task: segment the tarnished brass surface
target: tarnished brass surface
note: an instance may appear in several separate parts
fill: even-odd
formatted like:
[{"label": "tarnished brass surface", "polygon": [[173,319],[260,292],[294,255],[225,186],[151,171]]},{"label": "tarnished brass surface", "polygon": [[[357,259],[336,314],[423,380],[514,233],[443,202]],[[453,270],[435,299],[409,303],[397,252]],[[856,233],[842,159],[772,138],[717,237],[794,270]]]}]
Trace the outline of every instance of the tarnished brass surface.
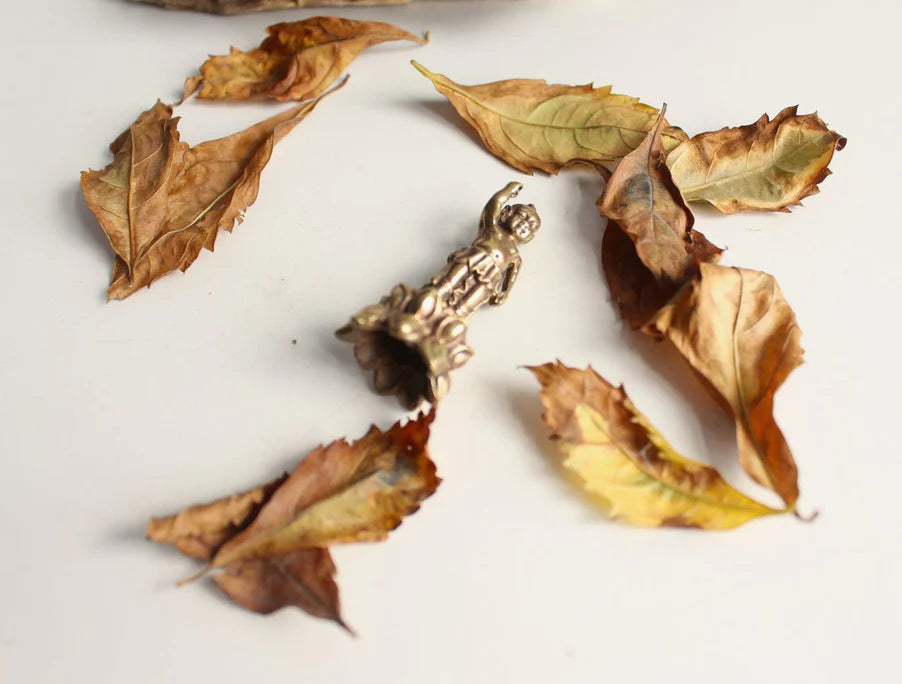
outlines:
[{"label": "tarnished brass surface", "polygon": [[363,369],[374,371],[375,390],[381,394],[396,394],[406,408],[415,408],[425,402],[434,404],[446,394],[450,386],[450,372],[466,363],[473,352],[465,341],[468,318],[484,304],[499,305],[505,301],[517,277],[521,263],[518,246],[531,240],[539,228],[540,219],[533,205],[508,204],[522,189],[521,183],[511,183],[493,196],[483,210],[476,239],[469,245],[452,253],[443,268],[424,286],[416,289],[402,282],[377,304],[364,308],[335,334],[341,339],[355,344],[355,358]]}]

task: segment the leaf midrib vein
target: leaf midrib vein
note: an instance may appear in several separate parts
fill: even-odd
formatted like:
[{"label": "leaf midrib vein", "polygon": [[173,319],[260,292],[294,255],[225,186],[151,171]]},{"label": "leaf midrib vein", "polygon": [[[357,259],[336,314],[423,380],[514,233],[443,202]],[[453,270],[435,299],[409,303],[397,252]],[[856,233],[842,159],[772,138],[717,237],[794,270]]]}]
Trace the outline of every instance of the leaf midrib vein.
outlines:
[{"label": "leaf midrib vein", "polygon": [[[791,173],[780,167],[779,161],[791,155],[785,154],[778,159],[773,156],[773,149],[771,152],[771,160],[767,163],[756,166],[739,173],[722,176],[714,180],[705,182],[694,186],[680,188],[685,196],[710,187],[729,183],[763,171],[770,168],[775,168],[783,172]],[[795,149],[793,153],[798,153],[806,147],[815,144],[816,141],[809,141]],[[713,160],[708,169],[713,170],[714,164]]]},{"label": "leaf midrib vein", "polygon": [[[606,124],[574,126],[565,126],[550,124],[544,124],[522,120],[505,114],[494,109],[486,105],[482,102],[464,91],[443,83],[442,86],[457,93],[469,101],[481,108],[502,119],[510,121],[526,126],[556,129],[557,130],[593,130],[603,128],[610,128],[622,131],[628,131],[640,134],[648,133],[646,130],[639,130],[613,124]],[[620,109],[628,111],[633,111],[628,107],[617,105],[604,105],[600,109]],[[673,138],[673,136],[668,134],[661,134],[668,137]]]},{"label": "leaf midrib vein", "polygon": [[[664,481],[644,467],[639,459],[633,456],[631,450],[609,435],[610,445],[614,445],[618,451],[644,475],[667,489],[687,498],[715,507],[755,513],[762,513],[762,508],[766,511],[772,510],[758,503],[759,509],[745,505],[727,503],[699,495],[691,491],[687,491],[677,486]],[[602,443],[588,441],[584,443],[596,446],[609,446]],[[652,448],[661,453],[660,449],[652,444]],[[598,412],[590,408],[594,414]],[[673,465],[673,460],[667,462]],[[741,496],[742,493],[735,489]]]}]

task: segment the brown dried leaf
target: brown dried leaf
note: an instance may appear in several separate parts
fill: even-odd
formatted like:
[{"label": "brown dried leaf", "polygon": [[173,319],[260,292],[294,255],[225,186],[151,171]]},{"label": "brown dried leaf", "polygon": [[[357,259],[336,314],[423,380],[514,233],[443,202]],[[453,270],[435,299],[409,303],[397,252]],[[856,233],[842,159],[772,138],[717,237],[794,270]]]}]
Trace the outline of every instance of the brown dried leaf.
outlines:
[{"label": "brown dried leaf", "polygon": [[693,251],[703,251],[708,257],[719,255],[721,250],[713,246],[700,234],[692,235],[693,215],[684,202],[667,169],[661,135],[665,106],[655,124],[635,150],[625,156],[606,184],[604,193],[597,203],[600,211],[633,241],[637,256],[656,280],[679,284],[698,271]]},{"label": "brown dried leaf", "polygon": [[163,518],[152,518],[147,525],[147,536],[149,540],[170,544],[186,555],[206,560],[211,559],[222,544],[246,527],[256,516],[260,509],[287,477],[287,473],[276,480],[248,491],[205,504],[195,505],[185,509],[176,515]]},{"label": "brown dried leaf", "polygon": [[[446,96],[464,120],[474,127],[488,149],[515,168],[530,174],[536,169],[555,174],[568,164],[583,162],[609,166],[637,147],[658,118],[658,110],[628,96],[612,93],[610,86],[595,88],[590,84],[580,86],[554,85],[541,80],[516,79],[472,86],[461,85],[440,74],[434,73],[414,61],[413,65],[432,82],[438,92]],[[682,130],[666,125],[661,134],[665,150],[671,150],[688,137]]]},{"label": "brown dried leaf", "polygon": [[[334,580],[335,567],[327,548],[313,548],[296,551],[277,558],[233,564],[212,578],[223,591],[238,604],[255,612],[268,614],[287,606],[293,605],[314,616],[332,620],[351,632],[341,617],[338,587]],[[187,556],[210,560],[225,542],[250,524],[265,503],[287,478],[286,473],[278,479],[249,491],[206,504],[192,506],[173,516],[151,519],[147,526],[147,539],[173,545]]]},{"label": "brown dried leaf", "polygon": [[207,504],[193,506],[172,517],[150,519],[147,528],[148,539],[171,544],[187,555],[212,561],[196,578],[214,567],[222,569],[213,578],[229,597],[247,609],[265,614],[293,605],[317,617],[331,619],[350,631],[340,616],[338,588],[334,580],[335,567],[326,545],[355,541],[379,541],[400,524],[403,517],[416,511],[421,501],[433,493],[440,482],[426,449],[433,412],[401,425],[400,421],[384,433],[373,426],[364,437],[349,445],[344,439],[312,451],[294,472],[253,490]]},{"label": "brown dried leaf", "polygon": [[380,541],[408,515],[416,511],[422,501],[434,492],[439,483],[434,465],[425,451],[434,412],[402,425],[399,421],[384,433],[374,426],[364,437],[350,444],[343,439],[312,451],[269,500],[249,527],[225,543],[212,560],[211,567],[221,567],[240,561],[269,558],[299,549],[358,541]]},{"label": "brown dried leaf", "polygon": [[186,271],[204,247],[212,251],[219,228],[229,231],[243,220],[243,211],[256,200],[261,173],[270,159],[274,145],[314,109],[317,100],[304,103],[230,136],[191,147],[180,140],[171,107],[159,102],[144,114],[110,146],[115,158],[103,171],[82,172],[81,188],[88,205],[98,220],[117,256],[108,293],[108,299],[123,299],[175,269]]},{"label": "brown dried leaf", "polygon": [[[269,559],[234,563],[212,578],[223,591],[238,604],[255,612],[268,614],[287,606],[293,605],[314,616],[332,620],[351,632],[341,617],[338,587],[334,580],[336,569],[327,548],[309,548]],[[206,504],[192,506],[173,516],[151,519],[147,526],[147,539],[172,545],[188,556],[209,561],[225,542],[250,524],[263,506],[288,477],[285,473],[280,478],[251,490]]]},{"label": "brown dried leaf", "polygon": [[295,606],[313,616],[332,620],[350,632],[352,631],[343,620],[340,613],[339,589],[334,579],[336,568],[327,548],[304,548],[273,558],[235,563],[212,577],[218,586],[234,601],[246,609],[263,614],[269,614],[287,606]]},{"label": "brown dried leaf", "polygon": [[184,90],[185,98],[199,88],[198,97],[202,99],[242,100],[263,97],[285,100],[299,100],[317,96],[326,90],[363,49],[388,41],[408,40],[423,44],[426,40],[387,23],[358,21],[336,17],[313,17],[305,20],[272,25],[267,28],[268,36],[257,49],[244,52],[233,47],[228,55],[210,57],[201,67],[201,76],[187,78]]},{"label": "brown dried leaf", "polygon": [[844,147],[846,139],[827,128],[817,114],[797,115],[797,107],[787,107],[771,121],[765,113],[755,124],[699,134],[681,144],[669,154],[667,161],[674,181],[687,201],[706,201],[728,214],[742,210],[789,211],[788,207],[799,204],[802,199],[818,192],[818,184],[830,174],[828,167],[834,153]]},{"label": "brown dried leaf", "polygon": [[671,178],[665,162],[660,133],[664,113],[639,146],[622,160],[606,183],[604,192],[597,203],[600,213],[609,219],[602,242],[602,266],[612,294],[622,317],[634,328],[642,328],[683,284],[698,273],[698,264],[702,262],[716,262],[723,251],[692,228],[694,219]]},{"label": "brown dried leaf", "polygon": [[602,238],[601,256],[602,266],[611,294],[612,300],[617,306],[620,316],[634,329],[640,329],[650,321],[659,309],[675,295],[681,285],[672,281],[658,281],[638,257],[635,246],[630,238],[613,222],[609,222]]},{"label": "brown dried leaf", "polygon": [[590,368],[582,370],[567,367],[558,362],[530,368],[542,385],[541,399],[545,408],[544,419],[553,432],[556,445],[564,454],[563,466],[578,477],[582,486],[601,503],[611,517],[637,525],[693,527],[704,529],[731,529],[757,517],[781,512],[758,503],[728,485],[715,469],[681,456],[634,406],[623,389],[612,386]]},{"label": "brown dried leaf", "polygon": [[685,288],[660,311],[650,325],[653,331],[669,339],[736,419],[740,462],[753,479],[774,491],[793,509],[799,496],[797,468],[788,445],[773,415],[774,394],[792,370],[802,362],[803,352],[799,343],[800,333],[794,314],[773,277],[765,273],[744,269],[701,264],[699,277]]},{"label": "brown dried leaf", "polygon": [[412,0],[138,0],[138,1],[163,7],[169,9],[181,9],[192,10],[216,14],[234,14],[254,12],[263,10],[286,9],[302,7],[335,6],[362,6],[406,4]]}]

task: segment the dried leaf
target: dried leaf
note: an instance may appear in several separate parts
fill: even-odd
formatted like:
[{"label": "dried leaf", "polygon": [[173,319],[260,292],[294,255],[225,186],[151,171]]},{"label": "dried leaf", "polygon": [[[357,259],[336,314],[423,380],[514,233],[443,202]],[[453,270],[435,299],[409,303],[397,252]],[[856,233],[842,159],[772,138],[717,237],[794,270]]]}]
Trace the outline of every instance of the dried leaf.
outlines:
[{"label": "dried leaf", "polygon": [[222,569],[212,578],[230,598],[247,609],[266,615],[286,606],[295,606],[314,616],[331,619],[349,631],[340,614],[338,587],[334,580],[336,569],[326,545],[355,541],[379,541],[400,524],[403,517],[416,511],[421,501],[433,493],[440,482],[426,449],[433,412],[402,425],[399,421],[384,433],[373,426],[366,436],[349,445],[344,439],[314,450],[292,474],[246,492],[207,504],[193,506],[172,517],[150,519],[147,528],[148,539],[171,544],[187,555],[212,561],[195,579],[214,567]]},{"label": "dried leaf", "polygon": [[301,7],[334,6],[361,6],[406,4],[412,0],[138,0],[138,1],[163,7],[169,9],[185,9],[217,14],[235,14],[253,12],[262,10],[285,9]]},{"label": "dried leaf", "polygon": [[674,181],[687,201],[706,201],[728,214],[743,210],[786,211],[806,197],[818,192],[818,185],[830,173],[828,166],[835,152],[844,148],[846,139],[827,128],[817,114],[797,115],[797,107],[787,107],[771,121],[765,113],[755,124],[700,134],[684,142],[671,152],[667,159]]},{"label": "dried leaf", "polygon": [[664,160],[665,156],[661,136],[665,106],[656,123],[637,147],[624,157],[606,184],[604,193],[597,203],[601,213],[616,224],[634,243],[637,256],[656,280],[679,284],[698,271],[693,251],[701,251],[709,258],[716,258],[722,250],[713,246],[701,235],[692,231],[694,218],[673,182]]},{"label": "dried leaf", "polygon": [[660,134],[663,114],[639,146],[622,160],[606,183],[604,192],[597,203],[600,213],[609,219],[602,242],[602,266],[612,294],[621,315],[634,329],[643,327],[686,281],[698,273],[698,262],[717,262],[722,251],[692,227],[694,219],[673,182],[665,163]]},{"label": "dried leaf", "polygon": [[208,503],[189,507],[176,515],[163,518],[152,518],[147,525],[147,536],[149,540],[170,544],[186,555],[206,560],[211,559],[222,544],[248,525],[256,516],[262,506],[286,479],[287,474],[271,482],[248,491]]},{"label": "dried leaf", "polygon": [[[531,174],[536,168],[555,175],[567,164],[582,162],[609,165],[635,149],[655,122],[658,112],[655,108],[640,103],[637,98],[612,93],[610,86],[595,88],[590,84],[579,86],[551,85],[541,80],[515,79],[473,86],[463,86],[429,70],[414,61],[413,65],[433,83],[438,92],[446,96],[464,120],[474,127],[489,150],[517,169]],[[681,129],[666,126],[662,131],[662,144],[668,152],[687,138]]]},{"label": "dried leaf", "polygon": [[269,558],[300,549],[357,541],[380,541],[408,515],[416,511],[422,501],[434,492],[440,481],[425,449],[434,412],[402,425],[397,423],[385,433],[374,427],[362,438],[351,444],[339,440],[313,451],[273,495],[250,525],[223,545],[213,559],[211,567],[222,567],[235,562]]},{"label": "dried leaf", "polygon": [[340,613],[339,589],[334,579],[336,568],[327,548],[304,548],[273,558],[235,563],[227,567],[213,578],[219,587],[234,601],[248,610],[263,614],[269,614],[287,606],[295,606],[316,617],[332,620],[350,632]]},{"label": "dried leaf", "polygon": [[799,343],[800,333],[794,314],[773,277],[765,273],[744,269],[702,264],[699,278],[687,286],[658,313],[651,325],[657,333],[670,340],[698,374],[735,417],[740,461],[747,473],[758,482],[776,492],[793,509],[798,498],[798,473],[791,451],[773,416],[774,394],[792,370],[802,362],[803,352]]},{"label": "dried leaf", "polygon": [[314,17],[301,21],[275,24],[267,28],[268,36],[257,49],[245,52],[232,48],[229,55],[210,57],[201,67],[201,77],[189,77],[185,84],[184,98],[199,88],[198,97],[202,99],[218,99],[241,100],[258,97],[266,97],[281,100],[299,100],[320,95],[335,81],[360,52],[367,48],[386,41],[408,40],[423,44],[427,41],[388,23],[359,21],[335,17]]},{"label": "dried leaf", "polygon": [[[341,616],[338,587],[334,580],[336,569],[327,548],[313,548],[296,551],[276,558],[234,563],[212,578],[223,591],[239,605],[258,613],[269,614],[283,607],[293,605],[314,616],[332,620],[349,631]],[[268,484],[206,504],[192,506],[173,516],[151,519],[147,526],[147,539],[172,545],[188,556],[210,561],[221,546],[253,521],[263,506],[289,476],[285,474]]]},{"label": "dried leaf", "polygon": [[212,251],[219,228],[229,231],[243,220],[243,211],[256,200],[260,176],[272,153],[273,146],[313,110],[318,100],[304,103],[230,136],[191,147],[180,141],[172,108],[160,102],[144,114],[110,146],[115,158],[103,171],[82,172],[81,188],[88,205],[98,220],[117,256],[108,293],[109,299],[123,299],[175,269],[186,271],[204,247]]},{"label": "dried leaf", "polygon": [[617,306],[620,316],[634,329],[640,329],[650,321],[661,307],[669,301],[682,286],[678,283],[666,280],[662,281],[657,280],[639,258],[632,240],[613,222],[609,222],[602,237],[601,256],[602,266],[611,294],[612,300]]},{"label": "dried leaf", "polygon": [[544,419],[564,456],[563,466],[579,478],[587,491],[601,501],[611,517],[636,525],[693,527],[705,529],[731,529],[760,516],[782,512],[760,504],[728,485],[715,469],[681,456],[633,405],[623,389],[611,385],[590,368],[582,370],[567,367],[558,362],[530,368],[542,385],[541,399],[545,408]]}]

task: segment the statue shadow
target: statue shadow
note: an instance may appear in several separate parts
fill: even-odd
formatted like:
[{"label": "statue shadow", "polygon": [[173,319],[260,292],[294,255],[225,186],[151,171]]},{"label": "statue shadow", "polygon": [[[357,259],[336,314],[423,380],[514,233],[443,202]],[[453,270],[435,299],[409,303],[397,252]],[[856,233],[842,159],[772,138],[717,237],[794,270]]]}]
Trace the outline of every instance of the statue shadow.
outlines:
[{"label": "statue shadow", "polygon": [[308,340],[315,345],[314,353],[319,361],[328,364],[333,372],[337,372],[349,378],[357,378],[359,382],[365,378],[369,382],[371,373],[366,373],[359,368],[354,356],[353,345],[337,338],[335,332],[350,319],[350,312],[345,319],[337,321],[334,327],[319,326],[314,329],[308,331]]}]

